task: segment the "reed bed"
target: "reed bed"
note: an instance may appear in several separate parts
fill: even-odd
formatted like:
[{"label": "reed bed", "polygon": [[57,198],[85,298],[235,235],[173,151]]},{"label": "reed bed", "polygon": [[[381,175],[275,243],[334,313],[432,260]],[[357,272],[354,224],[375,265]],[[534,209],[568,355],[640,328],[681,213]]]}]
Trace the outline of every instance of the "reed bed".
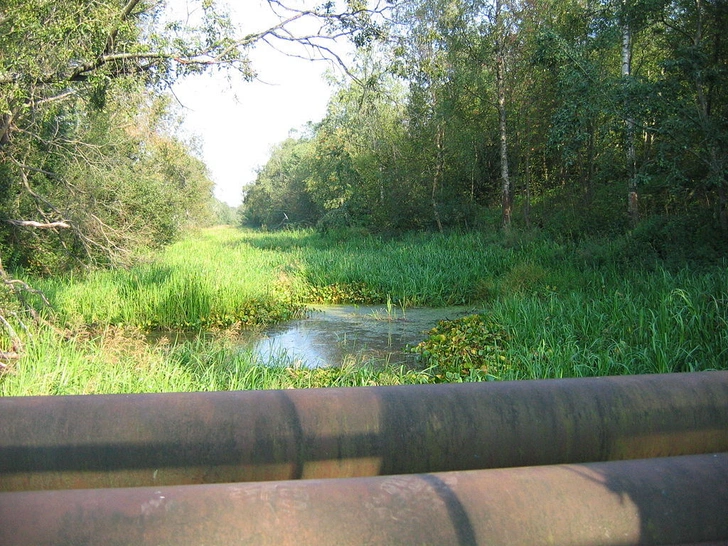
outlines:
[{"label": "reed bed", "polygon": [[494,319],[507,326],[510,337],[508,352],[512,366],[502,378],[566,377],[678,372],[725,369],[728,356],[728,291],[725,273],[715,272],[696,275],[687,270],[671,273],[663,270],[654,272],[646,279],[647,274],[634,272],[614,278],[597,290],[575,291],[543,297],[521,296],[501,299],[492,309]]},{"label": "reed bed", "polygon": [[227,228],[212,228],[170,247],[160,255],[143,259],[134,268],[94,271],[80,278],[56,278],[33,282],[52,300],[55,318],[64,324],[131,326],[142,328],[194,329],[231,326],[235,324],[250,326],[268,324],[290,319],[300,314],[303,308],[281,292],[275,275],[287,262],[288,256],[282,252],[261,250],[242,241],[235,230]]},{"label": "reed bed", "polygon": [[[78,276],[30,281],[47,295],[53,308],[38,307],[55,327],[39,327],[25,333],[25,355],[0,376],[0,395],[183,391],[403,384],[429,382],[548,378],[726,369],[728,357],[728,264],[684,265],[681,269],[669,268],[659,261],[640,259],[640,251],[614,242],[562,243],[532,235],[505,239],[499,234],[412,234],[392,239],[361,235],[323,237],[308,230],[268,233],[218,228],[205,230],[126,270],[95,271]],[[474,366],[452,371],[423,356],[420,369],[414,370],[366,362],[334,362],[328,368],[311,369],[276,354],[267,361],[238,346],[235,332],[300,316],[308,302],[390,303],[399,307],[469,304],[500,330],[497,369]],[[149,341],[147,332],[160,329],[172,338],[179,329],[194,334],[215,331],[216,335],[193,335],[181,342]],[[479,348],[468,337],[446,340],[471,353]]]},{"label": "reed bed", "polygon": [[150,344],[139,330],[111,328],[94,336],[81,336],[65,340],[52,329],[44,328],[36,332],[28,345],[28,353],[13,369],[0,376],[0,396],[62,395],[243,390],[396,385],[429,383],[432,377],[427,370],[414,370],[365,362],[348,361],[336,366],[321,368],[309,368],[282,355],[276,355],[264,361],[250,350],[241,349],[229,338],[197,339],[175,344],[160,342]]}]

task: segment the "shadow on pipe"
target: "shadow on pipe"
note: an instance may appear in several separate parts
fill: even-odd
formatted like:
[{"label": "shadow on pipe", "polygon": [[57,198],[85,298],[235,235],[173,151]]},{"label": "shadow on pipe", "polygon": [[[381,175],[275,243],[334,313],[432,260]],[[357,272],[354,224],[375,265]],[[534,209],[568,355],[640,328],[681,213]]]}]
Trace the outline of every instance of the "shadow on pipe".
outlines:
[{"label": "shadow on pipe", "polygon": [[477,544],[499,545],[532,544],[586,545],[667,544],[718,542],[728,540],[728,453],[627,461],[326,480],[310,480],[137,488],[0,493],[0,543],[9,546],[24,544],[197,544],[318,545],[405,544],[471,546]]},{"label": "shadow on pipe", "polygon": [[92,396],[0,398],[0,490],[19,490],[146,486],[368,476],[618,460],[728,451],[728,372],[697,373],[471,384],[298,390]]}]

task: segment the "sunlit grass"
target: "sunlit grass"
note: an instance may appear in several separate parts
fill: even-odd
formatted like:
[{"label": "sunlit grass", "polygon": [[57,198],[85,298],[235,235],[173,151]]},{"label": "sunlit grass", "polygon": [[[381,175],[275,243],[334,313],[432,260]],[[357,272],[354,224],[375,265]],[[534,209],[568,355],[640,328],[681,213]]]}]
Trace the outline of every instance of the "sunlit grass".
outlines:
[{"label": "sunlit grass", "polygon": [[207,391],[369,386],[428,383],[430,378],[429,372],[349,361],[333,367],[309,368],[280,355],[265,360],[250,350],[241,349],[233,340],[224,338],[188,340],[177,345],[148,344],[142,332],[128,329],[108,329],[94,337],[84,336],[65,339],[48,327],[36,332],[28,346],[28,354],[0,377],[0,396],[103,394],[143,392],[188,392]]},{"label": "sunlit grass", "polygon": [[[726,369],[728,360],[728,271],[727,266],[674,269],[628,259],[612,241],[601,246],[596,242],[564,244],[536,237],[504,239],[498,234],[413,234],[386,240],[374,236],[322,237],[312,231],[265,233],[217,227],[200,232],[127,270],[95,271],[82,276],[31,281],[48,295],[53,310],[42,309],[64,333],[50,327],[16,328],[24,338],[24,356],[0,376],[0,392],[4,395],[182,391],[399,384],[430,382],[549,378]],[[297,315],[305,302],[385,303],[404,314],[410,306],[439,306],[467,303],[504,331],[497,369],[445,370],[424,358],[421,371],[364,362],[333,362],[329,368],[311,369],[278,354],[266,359],[240,347],[234,333],[241,328],[277,322]],[[158,329],[193,333],[186,341],[149,343],[145,333]],[[467,337],[456,340],[466,350],[477,349]],[[193,335],[211,329],[219,332],[211,337]]]},{"label": "sunlit grass", "polygon": [[288,262],[288,256],[282,251],[264,251],[242,241],[239,233],[229,228],[213,228],[172,246],[159,255],[130,269],[93,271],[81,279],[65,278],[51,279],[36,283],[52,300],[58,321],[73,325],[123,325],[147,328],[179,328],[192,329],[228,326],[236,324],[255,325],[279,322],[296,316],[302,310],[281,289],[276,276]]},{"label": "sunlit grass", "polygon": [[653,274],[632,272],[615,278],[598,290],[572,292],[544,297],[522,296],[501,299],[492,309],[493,316],[508,328],[511,337],[508,352],[513,368],[502,378],[563,377],[699,371],[713,369],[725,369],[728,355],[728,287],[725,274],[717,272],[696,275],[684,270],[674,274],[662,271]]}]

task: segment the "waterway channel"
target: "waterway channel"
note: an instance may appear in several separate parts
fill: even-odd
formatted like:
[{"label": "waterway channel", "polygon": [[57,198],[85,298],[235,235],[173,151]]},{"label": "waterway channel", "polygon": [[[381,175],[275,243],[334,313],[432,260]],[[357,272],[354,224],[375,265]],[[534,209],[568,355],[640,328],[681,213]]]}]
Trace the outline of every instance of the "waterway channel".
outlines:
[{"label": "waterway channel", "polygon": [[264,361],[279,360],[295,365],[313,367],[342,365],[346,361],[413,365],[416,356],[403,350],[408,346],[413,346],[424,340],[428,331],[436,325],[439,320],[459,318],[476,311],[469,307],[425,308],[404,308],[381,306],[328,305],[324,306],[311,306],[307,317],[273,326],[261,332],[245,333],[242,344],[258,353]]}]

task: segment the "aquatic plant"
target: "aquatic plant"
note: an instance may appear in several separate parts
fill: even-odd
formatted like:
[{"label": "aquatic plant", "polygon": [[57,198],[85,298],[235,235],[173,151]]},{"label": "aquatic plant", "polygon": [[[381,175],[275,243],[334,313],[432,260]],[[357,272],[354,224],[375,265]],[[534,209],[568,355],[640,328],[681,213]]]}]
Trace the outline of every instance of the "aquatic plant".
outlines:
[{"label": "aquatic plant", "polygon": [[[324,238],[310,230],[270,233],[218,228],[203,231],[129,268],[50,279],[28,279],[44,291],[53,306],[53,314],[39,304],[38,309],[54,326],[15,328],[25,351],[0,377],[2,395],[104,392],[150,392],[244,388],[282,388],[308,386],[549,378],[725,369],[728,364],[728,269],[725,265],[678,268],[623,260],[613,245],[590,241],[564,244],[535,237],[502,241],[489,234],[412,234],[387,241],[363,234],[347,240]],[[284,320],[296,316],[315,295],[340,301],[358,295],[386,304],[393,317],[398,308],[468,302],[479,314],[439,325],[417,348],[423,370],[386,367],[378,370],[364,362],[333,364],[328,371],[308,371],[278,357],[264,361],[238,346],[235,334],[242,328]],[[165,344],[147,340],[150,328],[181,328],[194,334],[203,329],[218,329],[215,339]],[[8,351],[7,338],[0,347]]]},{"label": "aquatic plant", "polygon": [[491,320],[483,314],[474,314],[453,320],[440,320],[437,326],[429,331],[425,340],[409,350],[418,355],[424,365],[437,368],[440,373],[435,375],[440,378],[446,378],[449,373],[463,376],[470,375],[472,370],[477,370],[496,378],[509,363],[505,351],[508,339],[507,334],[501,325]]}]

